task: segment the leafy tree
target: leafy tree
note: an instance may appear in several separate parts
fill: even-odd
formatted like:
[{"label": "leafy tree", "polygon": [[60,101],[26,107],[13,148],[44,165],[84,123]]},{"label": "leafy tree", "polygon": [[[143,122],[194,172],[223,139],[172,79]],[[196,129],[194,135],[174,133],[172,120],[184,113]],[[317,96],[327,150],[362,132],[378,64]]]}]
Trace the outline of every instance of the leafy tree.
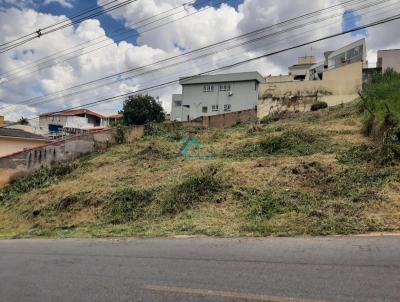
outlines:
[{"label": "leafy tree", "polygon": [[23,125],[29,125],[29,122],[27,118],[21,117],[18,122],[18,124]]},{"label": "leafy tree", "polygon": [[159,123],[165,121],[165,114],[161,105],[152,97],[148,95],[134,95],[136,96],[131,96],[124,102],[123,109],[121,112],[123,115],[125,125],[142,125],[148,123],[155,122]]}]

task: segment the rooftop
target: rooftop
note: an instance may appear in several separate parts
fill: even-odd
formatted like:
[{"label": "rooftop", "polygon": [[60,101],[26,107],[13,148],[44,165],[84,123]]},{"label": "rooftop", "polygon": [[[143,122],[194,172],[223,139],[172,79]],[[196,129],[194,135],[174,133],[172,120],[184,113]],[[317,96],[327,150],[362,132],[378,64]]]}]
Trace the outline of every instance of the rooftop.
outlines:
[{"label": "rooftop", "polygon": [[257,81],[264,84],[265,80],[261,74],[257,72],[242,72],[240,73],[221,74],[213,75],[208,75],[196,76],[180,78],[179,82],[181,85],[194,84],[220,83],[233,82],[253,81]]},{"label": "rooftop", "polygon": [[53,116],[77,116],[86,114],[89,115],[95,116],[99,118],[105,118],[105,116],[87,109],[78,109],[76,110],[61,111],[59,112],[53,112],[40,115],[40,117]]},{"label": "rooftop", "polygon": [[42,136],[32,133],[17,129],[5,128],[0,128],[0,137],[5,137],[20,138],[25,139],[42,140],[47,141],[48,139]]}]

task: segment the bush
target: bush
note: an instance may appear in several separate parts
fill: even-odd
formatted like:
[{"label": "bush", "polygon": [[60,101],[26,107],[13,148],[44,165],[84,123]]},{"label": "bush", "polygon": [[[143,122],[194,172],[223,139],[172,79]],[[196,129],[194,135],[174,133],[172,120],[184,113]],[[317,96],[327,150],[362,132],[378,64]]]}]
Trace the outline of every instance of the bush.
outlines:
[{"label": "bush", "polygon": [[365,90],[361,96],[360,109],[364,114],[364,133],[373,137],[384,143],[385,133],[396,128],[400,121],[400,73],[394,71],[394,70],[389,69],[381,75],[378,75],[373,78],[372,82]]},{"label": "bush", "polygon": [[289,113],[285,110],[286,111],[275,111],[263,117],[260,121],[261,124],[267,124],[275,122],[285,118],[288,117]]},{"label": "bush", "polygon": [[129,126],[132,125],[143,125],[147,123],[159,123],[164,122],[165,118],[165,114],[162,107],[160,103],[158,102],[152,97],[148,95],[138,95],[134,96],[130,96],[124,103],[122,112],[125,124]]},{"label": "bush", "polygon": [[7,203],[11,201],[20,194],[26,193],[31,191],[37,189],[49,186],[54,183],[58,182],[77,168],[77,163],[62,163],[64,164],[59,164],[50,168],[44,168],[37,171],[30,175],[17,176],[11,180],[10,184],[1,191],[0,192],[0,203]]},{"label": "bush", "polygon": [[270,136],[260,143],[260,148],[263,154],[277,154],[281,153],[290,155],[295,156],[300,156],[309,155],[320,152],[325,150],[327,146],[327,142],[323,140],[322,136],[314,133],[308,132],[301,130],[289,130],[278,136]]},{"label": "bush", "polygon": [[170,214],[176,214],[193,207],[202,202],[219,200],[216,195],[223,190],[224,185],[221,177],[217,175],[220,167],[214,166],[210,166],[210,167],[203,169],[198,173],[190,175],[182,182],[171,189],[168,196],[162,201],[162,212]]},{"label": "bush", "polygon": [[311,111],[317,111],[328,108],[328,104],[326,102],[318,101],[320,102],[316,102],[311,105]]},{"label": "bush", "polygon": [[109,202],[104,206],[103,212],[106,222],[114,224],[122,224],[130,222],[142,216],[145,207],[147,207],[151,202],[153,198],[152,192],[134,189],[135,188],[124,188],[113,193],[113,194]]},{"label": "bush", "polygon": [[119,123],[116,127],[116,131],[115,138],[117,144],[122,144],[126,143],[126,141],[125,128],[120,124]]}]

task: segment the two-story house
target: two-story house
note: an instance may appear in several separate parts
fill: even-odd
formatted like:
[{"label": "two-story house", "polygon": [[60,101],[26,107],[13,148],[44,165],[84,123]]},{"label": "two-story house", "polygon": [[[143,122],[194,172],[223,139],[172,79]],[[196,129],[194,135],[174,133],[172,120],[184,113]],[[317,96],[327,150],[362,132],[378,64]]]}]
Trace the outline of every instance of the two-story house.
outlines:
[{"label": "two-story house", "polygon": [[197,76],[183,78],[179,79],[182,86],[182,94],[176,94],[172,96],[171,121],[189,121],[202,116],[209,116],[252,109],[256,108],[259,96],[259,84],[266,82],[262,75],[257,72],[243,72],[239,73]]}]

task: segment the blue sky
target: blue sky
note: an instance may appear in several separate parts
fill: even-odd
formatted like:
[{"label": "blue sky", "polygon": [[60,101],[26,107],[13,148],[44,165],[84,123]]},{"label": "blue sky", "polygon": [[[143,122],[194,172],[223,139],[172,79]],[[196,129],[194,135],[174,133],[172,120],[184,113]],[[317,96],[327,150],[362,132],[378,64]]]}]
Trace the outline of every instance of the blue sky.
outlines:
[{"label": "blue sky", "polygon": [[[358,15],[351,10],[349,10],[344,13],[343,17],[342,30],[345,31],[350,30],[356,28],[360,25],[360,21],[362,21],[362,16]],[[354,37],[360,36],[367,37],[368,33],[366,29],[361,30],[350,33]]]},{"label": "blue sky", "polygon": [[[48,4],[45,0],[22,0],[22,2],[31,2],[32,4],[27,6],[32,8],[39,12],[54,15],[65,15],[69,17],[76,15],[83,11],[97,6],[97,0],[65,0],[72,5],[70,6],[62,6],[59,2],[50,0]],[[126,29],[123,20],[119,20],[113,19],[109,14],[108,14],[97,17],[108,36],[112,36],[114,32]],[[236,8],[245,1],[243,0],[197,0],[194,6],[198,8],[209,5],[216,7],[220,6],[222,3],[226,3]],[[124,35],[120,37],[115,37],[114,41],[124,40],[136,44],[137,34],[135,31],[127,35]],[[11,6],[0,1],[0,7],[6,8]],[[137,0],[142,1],[144,0]]]}]

